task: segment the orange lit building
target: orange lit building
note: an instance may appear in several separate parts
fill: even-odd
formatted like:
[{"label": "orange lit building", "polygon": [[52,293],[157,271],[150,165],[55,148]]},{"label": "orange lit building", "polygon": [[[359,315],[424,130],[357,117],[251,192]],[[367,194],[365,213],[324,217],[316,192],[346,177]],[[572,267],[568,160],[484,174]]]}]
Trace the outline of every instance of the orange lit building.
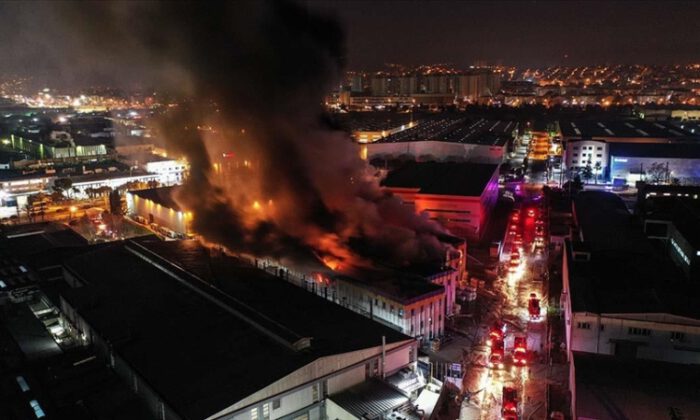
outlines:
[{"label": "orange lit building", "polygon": [[401,198],[406,205],[410,206],[418,213],[426,213],[430,218],[439,222],[457,236],[470,239],[480,239],[487,224],[490,212],[495,205],[498,197],[498,165],[448,162],[425,162],[423,163],[410,163],[389,173],[382,184],[385,188]]},{"label": "orange lit building", "polygon": [[131,191],[127,192],[126,197],[128,212],[129,215],[143,217],[148,224],[155,224],[161,234],[169,237],[186,235],[191,233],[190,223],[192,218],[191,213],[180,207],[173,198],[174,193],[178,187],[174,186]]}]

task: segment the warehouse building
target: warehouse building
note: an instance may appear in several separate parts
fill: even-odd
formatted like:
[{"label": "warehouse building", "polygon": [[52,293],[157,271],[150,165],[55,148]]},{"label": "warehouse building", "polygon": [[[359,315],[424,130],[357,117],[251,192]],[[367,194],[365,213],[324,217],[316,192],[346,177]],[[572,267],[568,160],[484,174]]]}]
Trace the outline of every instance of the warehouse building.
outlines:
[{"label": "warehouse building", "polygon": [[426,213],[430,218],[439,222],[457,236],[469,239],[479,239],[483,233],[498,198],[498,165],[487,164],[446,162],[427,162],[423,163],[409,163],[388,173],[382,184],[384,188],[401,198],[406,206],[410,206],[416,213]]},{"label": "warehouse building", "polygon": [[633,185],[637,181],[644,180],[648,182],[664,182],[669,183],[675,179],[682,183],[695,184],[700,182],[700,142],[698,143],[683,143],[629,144],[617,143],[609,145],[610,165],[609,171],[611,179],[625,180],[628,184]]},{"label": "warehouse building", "polygon": [[126,198],[128,214],[133,217],[137,216],[141,217],[149,224],[156,224],[162,230],[167,233],[172,232],[177,236],[184,236],[192,233],[191,227],[192,217],[192,213],[183,208],[175,201],[174,196],[180,187],[178,186],[168,186],[141,190],[127,191]]},{"label": "warehouse building", "polygon": [[646,359],[675,363],[700,364],[700,283],[689,281],[665,250],[663,244],[655,244],[645,237],[642,226],[627,210],[623,201],[612,193],[585,190],[576,197],[573,209],[575,224],[571,242],[567,240],[563,263],[563,289],[561,301],[565,313],[567,349],[571,352],[595,353],[629,359]]},{"label": "warehouse building", "polygon": [[367,158],[371,160],[376,159],[388,161],[402,157],[409,156],[418,161],[431,161],[458,160],[482,163],[499,164],[503,162],[512,143],[517,134],[518,123],[510,121],[494,121],[483,119],[473,119],[457,115],[449,117],[431,118],[419,122],[415,126],[384,137],[370,144],[365,145]]},{"label": "warehouse building", "polygon": [[146,403],[155,419],[312,419],[335,418],[340,410],[351,411],[355,401],[348,399],[347,391],[364,384],[383,391],[366,394],[365,403],[381,408],[377,414],[383,416],[397,410],[410,420],[416,411],[410,402],[422,382],[415,374],[416,340],[325,300],[240,260],[207,249],[193,241],[162,242],[150,238],[110,245],[74,258],[65,264],[65,277],[72,288],[61,292],[61,304],[66,323],[87,343],[94,345],[99,355]]}]

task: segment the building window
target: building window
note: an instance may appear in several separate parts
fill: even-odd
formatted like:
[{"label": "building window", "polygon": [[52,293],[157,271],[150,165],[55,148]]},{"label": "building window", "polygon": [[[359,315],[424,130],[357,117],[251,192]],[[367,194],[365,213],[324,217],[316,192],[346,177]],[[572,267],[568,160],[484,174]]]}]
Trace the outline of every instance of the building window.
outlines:
[{"label": "building window", "polygon": [[34,414],[37,419],[45,417],[45,414],[42,408],[39,403],[36,399],[32,399],[29,403],[34,412]]},{"label": "building window", "polygon": [[596,157],[600,158],[601,156],[602,158],[602,154],[596,154]]},{"label": "building window", "polygon": [[578,322],[577,324],[577,328],[580,329],[585,329],[587,330],[591,329],[591,324],[588,322]]},{"label": "building window", "polygon": [[312,396],[313,402],[318,402],[320,399],[320,394],[319,383],[315,383],[312,387]]},{"label": "building window", "polygon": [[671,331],[670,337],[672,341],[681,341],[681,342],[685,340],[685,334],[686,333],[673,331],[672,333]]},{"label": "building window", "polygon": [[274,399],[272,403],[272,408],[275,409],[279,409],[281,406],[281,399]]},{"label": "building window", "polygon": [[573,156],[578,156],[578,153],[573,153]]},{"label": "building window", "polygon": [[411,317],[414,317],[415,315],[415,309],[411,309]]},{"label": "building window", "polygon": [[602,150],[602,147],[598,146],[600,147],[597,147],[597,150]]},{"label": "building window", "polygon": [[262,409],[263,419],[265,420],[269,420],[270,418],[270,404],[268,403],[264,403]]},{"label": "building window", "polygon": [[382,309],[386,310],[386,302],[383,301],[382,304]]},{"label": "building window", "polygon": [[633,335],[650,336],[651,334],[651,330],[645,328],[641,328],[629,327],[628,329],[628,333],[629,335]]},{"label": "building window", "polygon": [[574,150],[578,150],[579,148],[579,146],[574,146],[573,148]]},{"label": "building window", "polygon": [[599,331],[604,331],[605,329],[605,324],[600,324],[599,329],[601,330]]},{"label": "building window", "polygon": [[398,315],[399,317],[403,317],[404,315],[404,310],[401,308],[399,308],[398,311]]},{"label": "building window", "polygon": [[251,420],[258,420],[258,408],[256,407],[251,409],[250,414]]},{"label": "building window", "polygon": [[573,160],[572,163],[573,164],[577,164],[578,163],[577,160]]}]

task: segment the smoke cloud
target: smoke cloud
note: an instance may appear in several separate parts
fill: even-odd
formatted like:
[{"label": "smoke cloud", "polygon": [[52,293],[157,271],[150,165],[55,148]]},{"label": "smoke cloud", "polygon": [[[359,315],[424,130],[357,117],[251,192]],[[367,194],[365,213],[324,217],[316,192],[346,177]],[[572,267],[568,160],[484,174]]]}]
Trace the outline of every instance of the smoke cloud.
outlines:
[{"label": "smoke cloud", "polygon": [[321,100],[343,68],[344,46],[343,32],[336,22],[285,1],[255,2],[131,3],[74,5],[67,11],[90,54],[107,59],[95,67],[103,71],[113,62],[115,69],[188,99],[169,111],[159,127],[169,149],[186,156],[191,166],[190,177],[175,200],[194,213],[193,228],[208,242],[219,244],[233,251],[288,259],[298,262],[321,259],[331,266],[347,263],[369,265],[377,259],[399,266],[414,262],[440,261],[446,249],[437,237],[445,232],[435,223],[414,213],[380,188],[374,172],[358,155],[358,150],[345,133],[331,129],[324,120]]}]

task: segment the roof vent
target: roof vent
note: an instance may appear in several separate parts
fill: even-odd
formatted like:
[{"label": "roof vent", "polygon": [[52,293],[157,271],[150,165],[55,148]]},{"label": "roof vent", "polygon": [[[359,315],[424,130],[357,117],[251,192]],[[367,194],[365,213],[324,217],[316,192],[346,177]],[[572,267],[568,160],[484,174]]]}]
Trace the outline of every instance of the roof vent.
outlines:
[{"label": "roof vent", "polygon": [[298,340],[292,344],[294,350],[299,351],[307,349],[311,347],[311,343],[312,337],[302,337],[302,338]]}]

